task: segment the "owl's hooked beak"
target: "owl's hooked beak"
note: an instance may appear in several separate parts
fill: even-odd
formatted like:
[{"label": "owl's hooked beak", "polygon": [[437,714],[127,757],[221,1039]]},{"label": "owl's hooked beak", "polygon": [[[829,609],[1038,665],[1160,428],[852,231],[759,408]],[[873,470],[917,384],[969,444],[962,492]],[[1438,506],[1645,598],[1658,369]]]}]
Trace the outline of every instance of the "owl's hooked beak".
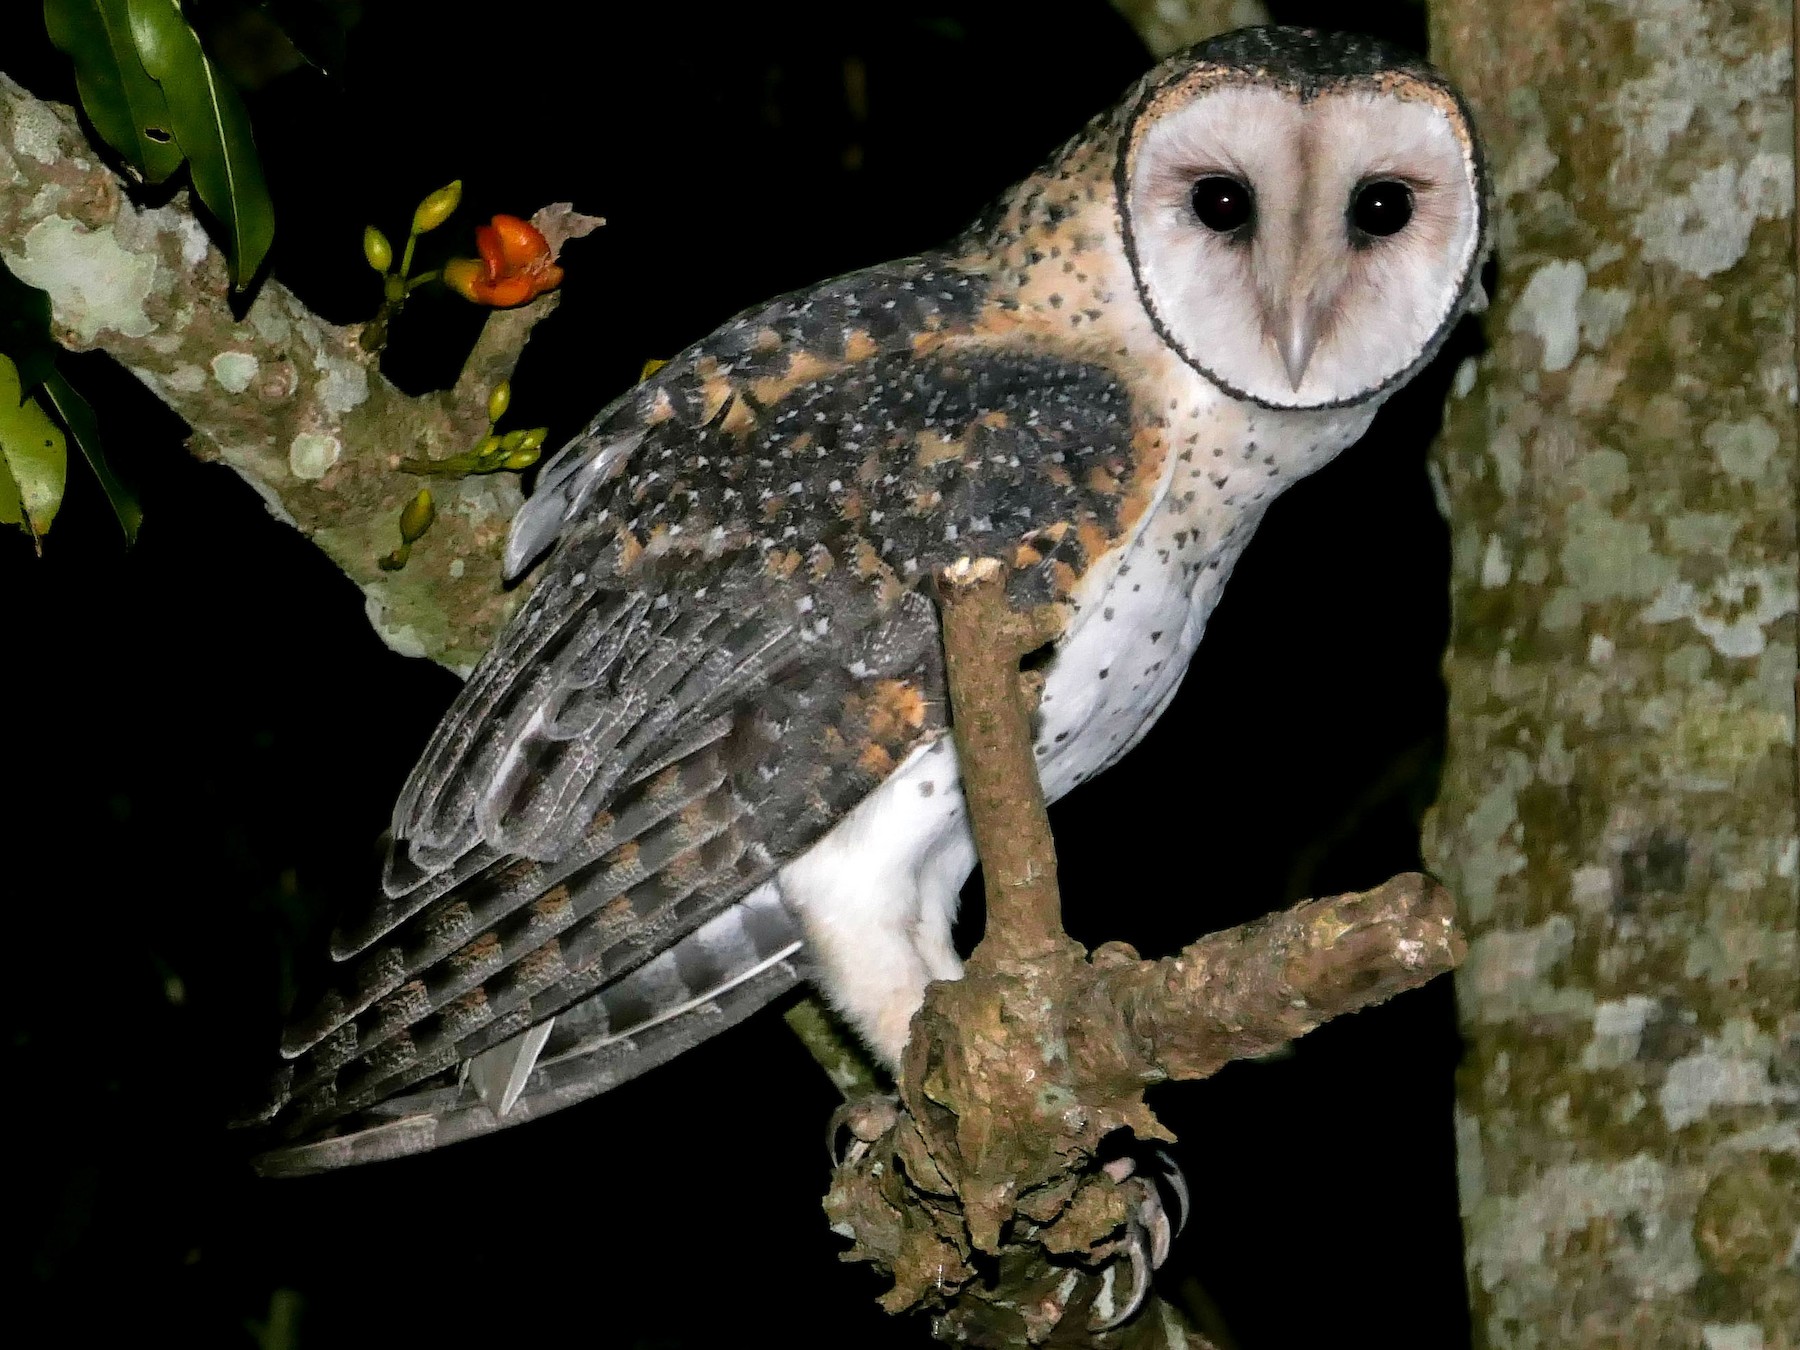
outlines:
[{"label": "owl's hooked beak", "polygon": [[1285,304],[1267,320],[1268,333],[1280,355],[1293,390],[1298,392],[1319,340],[1322,325],[1316,308],[1306,299],[1292,299]]},{"label": "owl's hooked beak", "polygon": [[1257,278],[1264,333],[1280,357],[1293,390],[1299,392],[1323,334],[1328,330],[1341,281],[1333,272],[1330,260],[1303,250],[1299,256],[1261,258],[1262,274]]}]

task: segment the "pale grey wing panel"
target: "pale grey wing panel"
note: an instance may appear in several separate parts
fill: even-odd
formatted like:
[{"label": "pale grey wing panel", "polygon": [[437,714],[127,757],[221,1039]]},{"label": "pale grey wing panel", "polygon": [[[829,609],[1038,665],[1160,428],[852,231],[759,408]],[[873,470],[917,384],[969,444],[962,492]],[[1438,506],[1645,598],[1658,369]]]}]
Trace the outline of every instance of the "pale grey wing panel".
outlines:
[{"label": "pale grey wing panel", "polygon": [[[389,960],[380,949],[366,959],[393,986],[392,967],[429,962],[378,999],[354,980],[295,1028],[290,1062],[265,1116],[291,1137],[370,1107],[535,1025],[650,965],[674,946],[680,964],[692,962],[699,949],[675,945],[770,877],[782,861],[797,855],[873,789],[911,747],[942,732],[942,701],[890,680],[874,698],[838,662],[803,666],[736,700],[728,732],[643,780],[589,827],[609,844],[620,821],[661,817],[596,858],[590,838],[553,864],[514,859],[435,902],[391,935],[402,954]],[[915,597],[926,612],[907,619],[904,605],[883,641],[897,654],[910,624],[921,687],[937,688],[928,603]],[[681,744],[722,723],[708,717]],[[702,977],[694,966],[683,976],[691,990]]]},{"label": "pale grey wing panel", "polygon": [[[604,822],[595,822],[582,840],[553,864],[515,858],[489,868],[427,906],[386,941],[364,953],[307,1013],[294,1019],[283,1039],[283,1051],[290,1059],[309,1051],[353,1020],[376,1010],[352,1043],[359,1054],[381,1043],[377,1028],[403,1012],[413,1019],[466,992],[510,950],[516,955],[532,949],[564,927],[575,925],[666,866],[671,860],[712,838],[736,816],[719,794],[729,792],[723,758],[702,744],[682,761],[648,777]],[[527,907],[553,894],[560,903],[529,914]],[[404,986],[423,977],[427,986],[394,999]],[[477,964],[465,954],[476,943],[488,954]],[[697,817],[680,818],[698,807]]]}]

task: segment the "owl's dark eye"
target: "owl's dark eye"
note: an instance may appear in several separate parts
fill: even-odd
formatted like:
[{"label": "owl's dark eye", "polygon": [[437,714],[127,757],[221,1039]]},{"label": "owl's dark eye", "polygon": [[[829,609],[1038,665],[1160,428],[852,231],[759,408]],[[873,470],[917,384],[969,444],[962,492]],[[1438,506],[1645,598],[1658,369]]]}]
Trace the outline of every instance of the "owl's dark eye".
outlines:
[{"label": "owl's dark eye", "polygon": [[1381,179],[1369,182],[1358,188],[1352,201],[1350,214],[1353,226],[1365,236],[1386,237],[1397,233],[1409,223],[1415,210],[1412,189],[1403,182],[1391,179]]},{"label": "owl's dark eye", "polygon": [[1224,175],[1209,175],[1198,180],[1192,191],[1192,203],[1195,214],[1204,226],[1218,233],[1231,234],[1250,224],[1254,217],[1254,195],[1248,184]]}]

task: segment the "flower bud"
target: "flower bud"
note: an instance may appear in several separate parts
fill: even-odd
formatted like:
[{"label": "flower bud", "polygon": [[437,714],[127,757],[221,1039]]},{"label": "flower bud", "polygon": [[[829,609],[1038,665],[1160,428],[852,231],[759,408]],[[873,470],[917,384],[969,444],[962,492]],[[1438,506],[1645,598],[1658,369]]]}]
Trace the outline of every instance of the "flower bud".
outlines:
[{"label": "flower bud", "polygon": [[401,511],[399,523],[401,535],[405,544],[409,545],[419,539],[430,526],[435,516],[435,509],[430,490],[422,489]]},{"label": "flower bud", "polygon": [[441,275],[445,285],[472,302],[481,303],[480,288],[485,282],[485,272],[482,263],[475,259],[453,258],[444,265]]},{"label": "flower bud", "polygon": [[363,236],[363,246],[365,257],[372,269],[380,273],[386,273],[392,264],[393,254],[390,242],[380,230],[371,225],[366,227]]},{"label": "flower bud", "polygon": [[547,437],[548,427],[538,427],[526,430],[521,437],[519,448],[530,450],[537,450],[543,445]]},{"label": "flower bud", "polygon": [[504,461],[504,467],[513,471],[521,471],[536,462],[539,457],[540,452],[536,447],[528,448],[523,446],[509,453]]},{"label": "flower bud", "polygon": [[422,200],[415,212],[412,229],[415,234],[427,232],[440,226],[459,205],[462,187],[460,180],[456,180],[446,186],[435,191]]},{"label": "flower bud", "polygon": [[496,423],[503,417],[510,404],[510,381],[502,379],[490,392],[487,403],[487,412],[490,423]]},{"label": "flower bud", "polygon": [[474,455],[477,460],[487,460],[496,456],[502,451],[502,437],[490,433],[480,441],[475,448]]},{"label": "flower bud", "polygon": [[641,369],[639,379],[640,383],[648,379],[663,367],[669,364],[668,360],[652,358],[645,361]]}]

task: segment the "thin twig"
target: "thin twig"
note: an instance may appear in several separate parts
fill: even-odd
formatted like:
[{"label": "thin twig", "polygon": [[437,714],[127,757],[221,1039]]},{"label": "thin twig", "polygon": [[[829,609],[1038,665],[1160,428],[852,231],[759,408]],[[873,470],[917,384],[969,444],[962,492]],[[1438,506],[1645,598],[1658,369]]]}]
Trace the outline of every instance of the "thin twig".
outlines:
[{"label": "thin twig", "polygon": [[848,1102],[881,1092],[880,1078],[867,1056],[852,1036],[816,996],[808,995],[784,1012],[784,1021]]}]

